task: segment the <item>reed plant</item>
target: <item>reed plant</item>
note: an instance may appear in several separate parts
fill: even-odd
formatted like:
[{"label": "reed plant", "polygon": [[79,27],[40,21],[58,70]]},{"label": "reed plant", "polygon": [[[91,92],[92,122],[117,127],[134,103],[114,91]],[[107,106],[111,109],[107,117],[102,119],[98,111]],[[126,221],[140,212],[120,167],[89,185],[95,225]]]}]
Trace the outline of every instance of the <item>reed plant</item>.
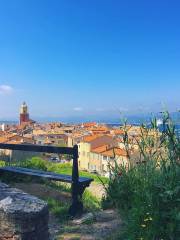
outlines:
[{"label": "reed plant", "polygon": [[136,158],[133,158],[132,147],[129,147],[129,136],[126,123],[124,126],[124,145],[128,153],[129,161],[129,166],[118,165],[116,163],[110,166],[110,180],[106,189],[106,196],[103,200],[103,205],[107,207],[109,205],[117,208],[124,222],[124,230],[118,239],[129,240],[176,240],[180,239],[180,138],[176,133],[174,124],[168,112],[163,112],[163,128],[161,133],[159,132],[156,118],[152,119],[151,126],[142,125],[140,129],[140,137],[135,137],[136,144],[138,145],[138,154],[136,154]]}]

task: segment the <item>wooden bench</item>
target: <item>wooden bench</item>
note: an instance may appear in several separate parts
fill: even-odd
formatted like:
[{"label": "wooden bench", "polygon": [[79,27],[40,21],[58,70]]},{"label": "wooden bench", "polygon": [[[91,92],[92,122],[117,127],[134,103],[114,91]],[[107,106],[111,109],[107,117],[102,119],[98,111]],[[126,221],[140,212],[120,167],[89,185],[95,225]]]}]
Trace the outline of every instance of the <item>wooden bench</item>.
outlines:
[{"label": "wooden bench", "polygon": [[19,167],[13,166],[0,167],[0,173],[6,172],[10,172],[16,174],[18,174],[34,176],[51,180],[69,183],[71,184],[72,202],[72,203],[69,209],[69,214],[72,216],[82,213],[83,209],[82,195],[86,187],[88,187],[93,180],[93,179],[85,177],[79,177],[78,166],[78,147],[76,144],[73,148],[67,147],[62,147],[48,146],[36,145],[14,144],[0,144],[0,149],[20,150],[22,151],[43,152],[50,153],[67,154],[72,155],[73,159],[72,175],[58,174],[57,173],[38,170]]}]

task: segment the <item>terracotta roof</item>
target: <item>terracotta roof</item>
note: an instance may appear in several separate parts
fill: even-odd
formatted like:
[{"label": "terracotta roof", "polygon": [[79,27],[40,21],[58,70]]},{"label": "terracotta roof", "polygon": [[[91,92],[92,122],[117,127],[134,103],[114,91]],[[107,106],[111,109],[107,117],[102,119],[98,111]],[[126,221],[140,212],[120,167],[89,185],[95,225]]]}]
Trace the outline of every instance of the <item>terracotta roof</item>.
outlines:
[{"label": "terracotta roof", "polygon": [[0,143],[4,143],[9,139],[7,137],[0,137]]},{"label": "terracotta roof", "polygon": [[21,130],[27,127],[27,122],[22,122],[21,125],[17,126],[17,129],[20,130]]},{"label": "terracotta roof", "polygon": [[114,145],[115,142],[112,136],[104,135],[102,136],[100,136],[95,139],[92,141],[91,142],[91,150],[92,150],[96,148],[104,145],[108,145],[110,146]]},{"label": "terracotta roof", "polygon": [[90,130],[95,131],[108,131],[110,129],[105,126],[100,126],[98,127],[93,128]]},{"label": "terracotta roof", "polygon": [[126,150],[119,148],[112,148],[108,150],[101,153],[102,155],[111,157],[120,156],[127,156],[127,154]]},{"label": "terracotta roof", "polygon": [[86,122],[88,123],[83,123],[83,127],[87,127],[88,128],[89,127],[96,126],[96,122]]},{"label": "terracotta roof", "polygon": [[99,137],[95,135],[88,135],[84,137],[83,136],[83,141],[86,142],[90,142],[96,139],[97,138]]},{"label": "terracotta roof", "polygon": [[92,152],[97,153],[101,153],[107,150],[108,149],[108,145],[104,145],[93,149]]},{"label": "terracotta roof", "polygon": [[120,129],[114,129],[113,131],[115,135],[120,135],[124,134],[124,130]]},{"label": "terracotta roof", "polygon": [[4,143],[11,144],[22,144],[23,142],[19,140],[18,141],[14,140],[11,140]]},{"label": "terracotta roof", "polygon": [[0,138],[0,142],[3,143],[13,143],[17,144],[22,143],[28,143],[32,144],[35,142],[30,138],[29,138],[17,135],[13,135],[15,136],[4,137],[6,138]]},{"label": "terracotta roof", "polygon": [[90,131],[94,134],[98,134],[96,133],[100,134],[98,133],[102,134],[105,134],[111,131],[110,130],[108,127],[104,126],[97,126],[99,127],[95,127],[89,128],[89,132]]}]

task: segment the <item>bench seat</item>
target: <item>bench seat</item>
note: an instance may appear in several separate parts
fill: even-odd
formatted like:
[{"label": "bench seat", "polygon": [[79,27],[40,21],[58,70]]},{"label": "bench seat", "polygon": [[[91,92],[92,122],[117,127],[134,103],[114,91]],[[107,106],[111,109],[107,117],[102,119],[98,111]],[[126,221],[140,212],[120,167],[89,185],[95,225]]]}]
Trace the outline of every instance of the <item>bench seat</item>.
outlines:
[{"label": "bench seat", "polygon": [[[60,174],[52,172],[48,172],[34,169],[31,169],[19,167],[14,167],[10,166],[12,167],[0,167],[0,172],[10,172],[27,175],[40,177],[45,178],[52,180],[64,182],[68,183],[72,183],[72,176],[70,175]],[[93,180],[93,179],[85,177],[79,177],[79,184],[85,185],[89,185]]]}]

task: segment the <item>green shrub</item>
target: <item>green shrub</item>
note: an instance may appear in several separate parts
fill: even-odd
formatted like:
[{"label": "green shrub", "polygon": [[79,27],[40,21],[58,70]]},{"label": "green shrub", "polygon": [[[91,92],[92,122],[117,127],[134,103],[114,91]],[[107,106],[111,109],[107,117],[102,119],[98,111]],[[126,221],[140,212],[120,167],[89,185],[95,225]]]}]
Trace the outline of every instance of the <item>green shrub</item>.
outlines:
[{"label": "green shrub", "polygon": [[[70,163],[52,163],[48,162],[50,163],[46,163],[47,169],[48,171],[55,172],[61,174],[73,175],[72,174],[72,164]],[[101,183],[103,182],[104,184],[108,183],[108,178],[104,177],[100,177],[97,175],[82,171],[79,171],[79,176],[84,177],[86,177],[94,179],[95,182]]]},{"label": "green shrub", "polygon": [[36,169],[40,170],[47,171],[47,167],[46,164],[47,164],[45,160],[44,160],[39,157],[32,157],[31,159],[25,160],[25,161],[21,163],[21,166],[28,168]]},{"label": "green shrub", "polygon": [[46,164],[48,171],[49,171],[61,174],[65,174],[70,175],[72,174],[72,164],[70,163],[55,163],[49,162]]},{"label": "green shrub", "polygon": [[45,199],[48,203],[49,208],[52,213],[58,218],[60,222],[64,222],[64,221],[68,220],[69,216],[68,212],[69,208],[69,204],[66,204],[68,203],[58,201],[52,198],[49,198]]},{"label": "green shrub", "polygon": [[87,190],[86,189],[83,195],[83,201],[85,210],[90,211],[96,211],[100,209],[100,201]]},{"label": "green shrub", "polygon": [[6,166],[6,162],[1,160],[0,161],[0,167],[5,167]]},{"label": "green shrub", "polygon": [[[125,228],[122,239],[133,240],[137,239],[146,240],[157,240],[161,239],[166,240],[177,240],[180,235],[180,160],[180,142],[179,137],[175,134],[175,130],[169,115],[166,113],[164,117],[165,128],[158,141],[156,140],[156,145],[154,138],[142,135],[142,141],[139,142],[140,148],[140,153],[145,162],[137,165],[131,164],[128,169],[117,165],[111,168],[112,174],[107,189],[107,196],[103,202],[104,206],[110,205],[116,207],[119,211],[125,222]],[[145,151],[148,149],[153,151]]]}]

